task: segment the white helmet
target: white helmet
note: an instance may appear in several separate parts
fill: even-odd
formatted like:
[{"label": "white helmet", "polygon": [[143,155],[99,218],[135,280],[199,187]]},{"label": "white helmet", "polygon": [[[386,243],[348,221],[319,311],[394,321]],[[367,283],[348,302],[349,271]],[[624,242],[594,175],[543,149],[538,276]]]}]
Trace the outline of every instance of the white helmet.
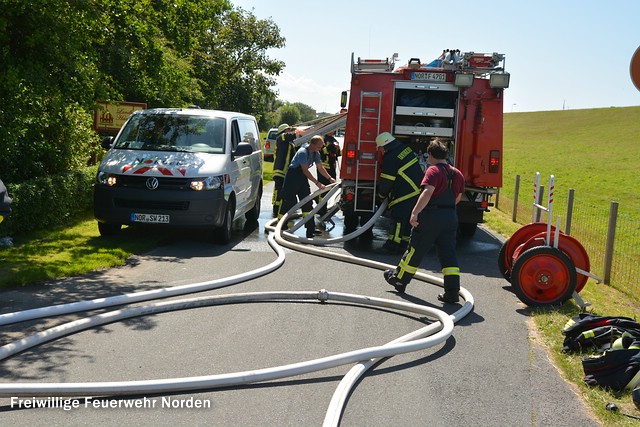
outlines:
[{"label": "white helmet", "polygon": [[391,133],[387,132],[382,133],[376,137],[376,144],[377,148],[383,147],[394,140],[395,139]]}]

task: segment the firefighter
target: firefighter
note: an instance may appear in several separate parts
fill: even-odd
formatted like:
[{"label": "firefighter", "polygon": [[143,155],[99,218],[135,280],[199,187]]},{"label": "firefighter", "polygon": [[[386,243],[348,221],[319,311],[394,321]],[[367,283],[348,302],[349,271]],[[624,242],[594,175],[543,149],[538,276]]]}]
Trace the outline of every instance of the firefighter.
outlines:
[{"label": "firefighter", "polygon": [[[323,189],[324,185],[310,173],[309,168],[315,164],[318,176],[322,175],[331,183],[336,182],[321,164],[321,160],[319,152],[324,147],[324,141],[321,135],[314,135],[309,142],[298,149],[291,162],[287,171],[281,192],[282,202],[278,216],[279,219],[294,206],[299,201],[311,194],[309,181],[315,182],[319,189]],[[315,220],[312,218],[305,223],[306,229],[306,238],[313,238],[316,233],[315,228]],[[310,201],[302,206],[302,216],[309,214],[314,204]],[[286,224],[282,229],[287,229]]]},{"label": "firefighter", "polygon": [[[332,132],[330,132],[324,136],[325,145],[324,146],[320,153],[322,165],[334,180],[337,178],[337,159],[341,154],[339,145]],[[318,174],[317,179],[324,185],[329,185],[331,182],[326,178],[320,174]],[[326,204],[317,212],[321,217],[326,213],[327,209]],[[323,198],[318,197],[315,203],[320,203]]]},{"label": "firefighter", "polygon": [[276,145],[274,153],[273,172],[274,189],[272,198],[273,210],[273,216],[277,216],[282,202],[280,194],[288,167],[295,152],[295,147],[294,142],[296,138],[295,128],[285,123],[278,126],[278,133],[276,139]]},{"label": "firefighter", "polygon": [[410,213],[420,193],[419,183],[422,177],[423,173],[416,155],[411,148],[396,139],[388,132],[383,132],[376,139],[376,146],[384,150],[380,178],[377,184],[377,200],[380,204],[385,198],[389,198],[388,207],[391,217],[395,222],[394,227],[387,240],[382,247],[383,252],[394,254],[402,253],[408,244],[411,228],[409,222]]},{"label": "firefighter", "polygon": [[456,235],[458,222],[455,205],[459,202],[464,189],[464,178],[461,172],[447,163],[448,152],[446,144],[436,137],[430,144],[427,150],[430,165],[425,172],[421,185],[422,191],[411,213],[409,222],[413,227],[408,247],[395,270],[387,270],[383,273],[385,280],[402,294],[417,271],[423,257],[435,244],[444,279],[444,292],[438,295],[439,300],[446,303],[455,303],[459,302],[460,278],[460,271],[456,251]]},{"label": "firefighter", "polygon": [[325,145],[321,154],[323,158],[323,165],[329,174],[335,179],[337,178],[337,158],[341,155],[341,151],[338,142],[333,135],[333,131],[329,133],[324,136]]}]

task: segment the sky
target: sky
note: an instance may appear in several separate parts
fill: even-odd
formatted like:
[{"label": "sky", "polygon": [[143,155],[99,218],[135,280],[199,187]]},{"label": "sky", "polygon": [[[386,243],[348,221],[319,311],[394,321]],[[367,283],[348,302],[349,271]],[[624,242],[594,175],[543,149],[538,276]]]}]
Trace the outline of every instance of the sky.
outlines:
[{"label": "sky", "polygon": [[444,49],[458,49],[463,52],[502,53],[506,56],[505,69],[511,74],[510,87],[505,90],[504,112],[518,112],[640,106],[640,92],[631,81],[629,69],[632,57],[640,45],[640,0],[634,0],[494,0],[487,2],[464,0],[409,0],[391,1],[369,0],[231,0],[234,5],[250,11],[259,19],[270,19],[278,26],[286,41],[285,48],[267,50],[268,56],[285,62],[286,68],[277,78],[279,99],[290,102],[302,102],[321,112],[336,113],[340,107],[340,92],[349,89],[351,57],[384,59],[398,53],[397,66],[404,64],[411,58],[420,58],[421,62],[429,62],[439,56]]}]

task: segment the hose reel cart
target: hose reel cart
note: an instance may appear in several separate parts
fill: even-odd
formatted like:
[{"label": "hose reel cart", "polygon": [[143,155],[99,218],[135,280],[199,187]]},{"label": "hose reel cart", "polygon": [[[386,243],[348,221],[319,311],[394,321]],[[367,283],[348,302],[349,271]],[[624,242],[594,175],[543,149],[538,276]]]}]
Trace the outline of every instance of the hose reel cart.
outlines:
[{"label": "hose reel cart", "polygon": [[[534,197],[532,221],[518,230],[502,245],[498,257],[498,265],[503,277],[511,283],[514,292],[519,299],[528,306],[538,306],[560,304],[573,297],[582,308],[588,306],[578,294],[584,287],[589,277],[600,283],[600,279],[589,272],[590,267],[589,256],[579,241],[559,230],[559,218],[557,228],[551,224],[554,189],[554,175],[550,176],[547,207],[540,205],[540,174],[537,172],[534,187]],[[538,210],[547,211],[547,223],[536,221]]]}]

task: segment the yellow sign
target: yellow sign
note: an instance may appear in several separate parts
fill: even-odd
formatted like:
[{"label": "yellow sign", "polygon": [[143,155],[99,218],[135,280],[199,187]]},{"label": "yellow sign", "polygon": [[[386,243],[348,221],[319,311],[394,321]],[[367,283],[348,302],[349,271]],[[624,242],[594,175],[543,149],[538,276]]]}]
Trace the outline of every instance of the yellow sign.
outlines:
[{"label": "yellow sign", "polygon": [[116,134],[124,124],[124,123],[133,112],[137,110],[147,109],[147,104],[143,103],[108,101],[98,101],[97,104],[98,104],[94,114],[94,129],[100,133],[107,133]]}]

